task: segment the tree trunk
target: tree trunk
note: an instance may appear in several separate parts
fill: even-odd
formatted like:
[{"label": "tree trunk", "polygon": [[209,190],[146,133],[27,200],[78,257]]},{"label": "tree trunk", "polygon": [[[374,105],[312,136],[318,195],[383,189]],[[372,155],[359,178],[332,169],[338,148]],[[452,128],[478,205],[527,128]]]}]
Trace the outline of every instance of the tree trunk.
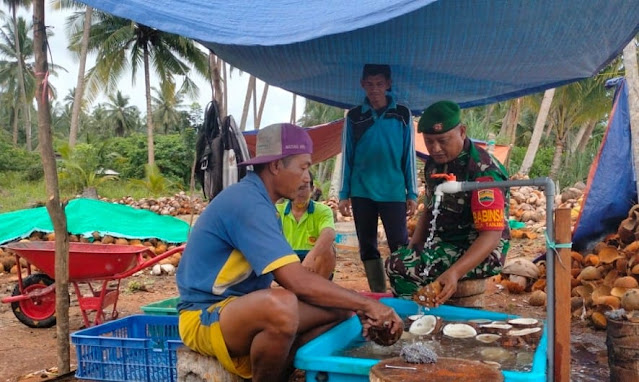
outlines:
[{"label": "tree trunk", "polygon": [[221,120],[226,116],[226,111],[224,107],[224,100],[223,102],[224,94],[222,88],[222,82],[220,70],[220,66],[221,60],[217,57],[211,52],[209,52],[209,65],[211,72],[211,84],[212,88],[213,98],[217,103]]},{"label": "tree trunk", "polygon": [[506,137],[511,145],[514,143],[516,136],[516,129],[519,119],[521,100],[519,99],[515,99],[510,101],[509,109],[508,110],[502,121],[502,126],[499,133],[500,137]]},{"label": "tree trunk", "polygon": [[245,98],[242,116],[240,126],[240,131],[245,131],[248,114],[250,105],[251,97],[254,88],[256,84],[256,78],[251,75],[247,86],[247,90]]},{"label": "tree trunk", "polygon": [[21,101],[23,109],[23,117],[25,118],[26,148],[28,151],[32,151],[31,132],[30,107],[27,101],[24,79],[24,66],[19,38],[18,27],[16,13],[16,5],[12,5],[13,22],[15,39],[15,44],[18,66],[18,85],[19,83]]},{"label": "tree trunk", "polygon": [[58,372],[60,375],[70,373],[69,313],[69,306],[70,298],[68,290],[69,284],[68,263],[69,241],[67,231],[67,223],[64,208],[60,201],[56,165],[52,142],[51,119],[47,88],[43,85],[44,73],[48,73],[46,31],[44,13],[44,0],[36,0],[33,4],[33,22],[36,83],[36,93],[39,139],[41,156],[45,179],[47,198],[46,206],[54,227],[55,237],[55,282],[56,316],[57,323],[56,327],[57,359]]},{"label": "tree trunk", "polygon": [[552,133],[554,126],[554,121],[552,120],[550,121],[548,121],[547,124],[546,128],[544,132],[544,136],[546,139],[549,138],[551,133]]},{"label": "tree trunk", "polygon": [[18,128],[19,108],[19,102],[16,102],[13,109],[14,118],[13,119],[13,146],[16,147],[18,146]]},{"label": "tree trunk", "polygon": [[149,54],[147,45],[144,45],[144,59],[145,81],[146,100],[147,114],[147,133],[148,155],[148,163],[151,167],[154,165],[154,129],[152,115],[151,98],[150,75]]},{"label": "tree trunk", "polygon": [[256,83],[254,87],[253,85],[252,94],[253,113],[254,129],[255,130],[259,129],[255,126],[255,122],[257,118],[257,93],[256,88],[257,90],[257,86]]},{"label": "tree trunk", "polygon": [[69,145],[72,149],[76,144],[78,131],[79,119],[83,98],[85,82],[85,70],[88,48],[89,36],[91,25],[93,7],[87,5],[85,12],[82,41],[81,46],[79,67],[72,111],[69,139]]},{"label": "tree trunk", "polygon": [[592,121],[592,123],[588,125],[588,127],[581,139],[576,150],[577,151],[583,151],[585,150],[593,132],[597,124],[597,121]]},{"label": "tree trunk", "polygon": [[520,168],[519,173],[526,175],[528,174],[533,163],[536,155],[547,118],[554,95],[555,89],[553,88],[545,91],[534,127],[530,142]]},{"label": "tree trunk", "polygon": [[549,177],[554,180],[556,180],[556,176],[558,173],[561,164],[561,160],[564,147],[564,142],[560,139],[556,139],[555,146],[555,150],[551,166],[549,173]]},{"label": "tree trunk", "polygon": [[258,130],[260,126],[266,99],[268,94],[269,84],[265,83],[264,82],[264,86],[258,111],[257,117],[255,121],[255,127],[254,125],[255,130]]},{"label": "tree trunk", "polygon": [[573,141],[570,147],[570,153],[573,154],[579,150],[583,143],[584,149],[587,144],[596,124],[597,120],[589,120],[582,124],[582,125],[575,136]]},{"label": "tree trunk", "polygon": [[490,120],[496,104],[492,103],[494,104],[490,104],[486,107],[485,114],[483,121],[483,125],[482,125],[484,129],[488,129],[490,124]]},{"label": "tree trunk", "polygon": [[296,94],[293,94],[293,100],[291,112],[290,122],[291,124],[295,124],[296,122]]},{"label": "tree trunk", "polygon": [[632,144],[632,149],[634,161],[635,177],[637,179],[637,188],[639,191],[639,76],[637,60],[636,39],[633,38],[623,51],[623,61],[625,69],[625,75],[628,88],[628,102],[630,117]]}]

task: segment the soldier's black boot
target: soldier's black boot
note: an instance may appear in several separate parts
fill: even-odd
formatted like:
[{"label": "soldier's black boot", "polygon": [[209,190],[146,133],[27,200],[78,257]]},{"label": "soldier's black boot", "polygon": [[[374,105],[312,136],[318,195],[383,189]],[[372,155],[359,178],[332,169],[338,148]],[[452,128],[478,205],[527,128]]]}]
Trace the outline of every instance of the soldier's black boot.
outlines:
[{"label": "soldier's black boot", "polygon": [[381,293],[386,292],[386,283],[385,270],[383,261],[380,257],[379,259],[372,259],[363,261],[364,267],[370,290],[373,292]]}]

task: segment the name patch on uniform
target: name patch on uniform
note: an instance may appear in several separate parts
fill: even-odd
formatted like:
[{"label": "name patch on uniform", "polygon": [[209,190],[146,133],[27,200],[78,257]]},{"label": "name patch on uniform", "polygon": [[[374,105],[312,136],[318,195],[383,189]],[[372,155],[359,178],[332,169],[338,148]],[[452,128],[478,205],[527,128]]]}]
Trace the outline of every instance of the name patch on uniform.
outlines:
[{"label": "name patch on uniform", "polygon": [[479,203],[483,206],[487,207],[491,205],[492,205],[495,200],[494,190],[492,189],[483,189],[478,191],[477,195]]},{"label": "name patch on uniform", "polygon": [[473,219],[475,224],[475,228],[480,231],[487,230],[500,230],[504,228],[504,216],[503,209],[484,209],[486,210],[473,211]]}]

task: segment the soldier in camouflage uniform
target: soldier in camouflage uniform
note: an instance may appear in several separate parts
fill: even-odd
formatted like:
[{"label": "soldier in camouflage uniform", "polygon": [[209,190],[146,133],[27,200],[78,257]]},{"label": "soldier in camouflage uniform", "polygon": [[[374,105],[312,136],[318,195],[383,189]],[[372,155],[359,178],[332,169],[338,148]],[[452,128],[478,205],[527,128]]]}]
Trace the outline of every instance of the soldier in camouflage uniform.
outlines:
[{"label": "soldier in camouflage uniform", "polygon": [[443,287],[437,298],[437,304],[441,304],[454,294],[459,280],[486,278],[500,273],[509,245],[510,234],[507,221],[508,211],[508,189],[490,188],[469,192],[445,194],[439,207],[440,214],[436,218],[434,235],[430,248],[423,248],[429,237],[434,205],[434,192],[437,185],[442,182],[442,178],[433,178],[432,174],[455,174],[457,181],[501,181],[509,179],[504,166],[483,149],[475,145],[466,135],[466,126],[460,123],[460,109],[456,103],[449,101],[439,101],[425,110],[419,122],[418,131],[422,133],[430,156],[426,162],[424,171],[426,183],[425,198],[426,209],[419,219],[414,233],[407,248],[400,249],[391,254],[385,264],[393,293],[398,296],[410,296],[421,287],[437,280]]}]

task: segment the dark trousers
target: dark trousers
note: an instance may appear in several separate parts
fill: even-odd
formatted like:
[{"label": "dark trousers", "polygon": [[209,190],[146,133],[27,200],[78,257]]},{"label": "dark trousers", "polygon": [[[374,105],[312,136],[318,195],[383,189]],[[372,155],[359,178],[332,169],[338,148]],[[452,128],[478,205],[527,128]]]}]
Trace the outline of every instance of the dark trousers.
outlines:
[{"label": "dark trousers", "polygon": [[351,203],[356,230],[359,243],[360,256],[363,261],[381,258],[377,245],[377,238],[378,216],[381,218],[391,252],[395,251],[401,246],[408,244],[408,234],[406,224],[406,202],[377,202],[367,198],[355,197],[351,197]]}]

